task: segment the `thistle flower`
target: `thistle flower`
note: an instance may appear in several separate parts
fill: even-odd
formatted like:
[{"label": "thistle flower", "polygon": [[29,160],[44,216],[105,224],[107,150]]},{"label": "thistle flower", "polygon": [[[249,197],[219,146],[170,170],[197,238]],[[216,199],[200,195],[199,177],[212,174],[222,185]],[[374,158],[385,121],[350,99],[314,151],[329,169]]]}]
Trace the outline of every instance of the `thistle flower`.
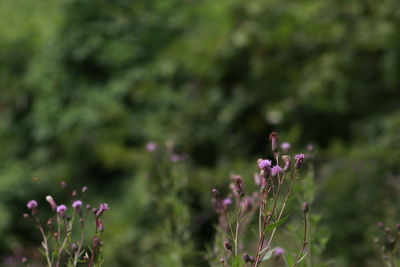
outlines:
[{"label": "thistle flower", "polygon": [[258,167],[261,169],[265,169],[271,166],[272,162],[270,160],[264,159],[259,159],[258,162]]},{"label": "thistle flower", "polygon": [[271,170],[272,176],[275,176],[282,172],[283,172],[283,170],[280,166],[277,165],[273,167],[272,168]]},{"label": "thistle flower", "polygon": [[63,204],[62,204],[58,206],[56,210],[59,215],[63,218],[65,218],[66,210],[67,212],[67,207]]},{"label": "thistle flower", "polygon": [[153,152],[157,150],[158,149],[158,145],[154,142],[150,142],[146,144],[146,150],[149,152]]},{"label": "thistle flower", "polygon": [[272,151],[275,152],[279,151],[278,150],[278,144],[279,146],[278,142],[279,136],[276,132],[272,132],[269,136],[269,139],[271,142]]},{"label": "thistle flower", "polygon": [[104,211],[108,211],[109,209],[109,207],[107,203],[102,203],[99,208],[96,212],[95,215],[96,213],[96,217],[100,217],[103,213]]},{"label": "thistle flower", "polygon": [[46,196],[45,200],[46,198],[46,200],[50,205],[53,210],[56,210],[57,206],[57,205],[52,196],[48,195],[49,196]]},{"label": "thistle flower", "polygon": [[274,255],[278,257],[279,256],[283,255],[285,252],[285,250],[283,248],[279,247],[277,247],[274,252]]},{"label": "thistle flower", "polygon": [[33,210],[37,208],[38,206],[38,202],[35,200],[30,200],[27,204],[27,208],[31,210]]},{"label": "thistle flower", "polygon": [[81,208],[83,203],[82,202],[81,200],[75,200],[72,205],[73,208],[79,213],[81,212]]},{"label": "thistle flower", "polygon": [[300,168],[305,158],[305,155],[302,153],[298,154],[296,154],[294,158],[295,158],[296,162],[295,161],[295,166],[298,170]]},{"label": "thistle flower", "polygon": [[290,150],[291,146],[291,144],[287,142],[283,142],[281,145],[281,149],[286,152],[289,150]]},{"label": "thistle flower", "polygon": [[225,198],[222,202],[222,204],[226,207],[232,204],[233,202],[231,198]]}]

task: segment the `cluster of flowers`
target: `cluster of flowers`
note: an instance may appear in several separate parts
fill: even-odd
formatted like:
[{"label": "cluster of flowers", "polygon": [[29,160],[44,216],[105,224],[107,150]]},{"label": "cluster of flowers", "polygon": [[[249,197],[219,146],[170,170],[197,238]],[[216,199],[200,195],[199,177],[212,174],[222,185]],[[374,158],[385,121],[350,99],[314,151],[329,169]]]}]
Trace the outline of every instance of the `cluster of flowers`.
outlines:
[{"label": "cluster of flowers", "polygon": [[[48,195],[45,199],[49,204],[54,214],[47,220],[46,227],[43,226],[39,217],[39,203],[35,200],[30,200],[27,204],[27,208],[31,211],[22,215],[25,219],[31,219],[34,224],[40,231],[42,238],[42,246],[48,267],[59,267],[63,262],[68,264],[68,266],[78,266],[78,264],[83,262],[87,263],[89,267],[95,266],[99,266],[101,262],[101,248],[103,244],[101,240],[101,235],[104,231],[104,224],[102,218],[103,212],[110,210],[107,203],[100,204],[98,208],[92,208],[89,203],[84,207],[83,200],[88,189],[85,185],[81,191],[81,198],[78,198],[77,190],[73,190],[71,194],[72,200],[72,214],[68,215],[68,209],[67,205],[63,204],[58,205],[52,196]],[[92,239],[92,245],[84,246],[85,238],[85,225],[90,213],[94,215],[95,226],[94,235]],[[73,238],[74,222],[79,221],[80,237],[76,243],[72,241]],[[65,182],[61,182],[61,187],[65,190],[67,186]]]},{"label": "cluster of flowers", "polygon": [[[176,150],[176,148],[173,142],[169,140],[170,141],[166,141],[165,145],[166,151],[168,155],[170,161],[174,163],[179,162],[185,161],[188,159],[188,155],[185,153],[178,153]],[[161,147],[155,142],[148,142],[146,145],[146,150],[151,153],[155,152],[161,149]]]},{"label": "cluster of flowers", "polygon": [[[259,171],[254,177],[258,190],[248,195],[245,194],[245,188],[243,178],[238,175],[231,175],[232,181],[230,185],[231,192],[227,197],[223,198],[217,189],[212,189],[212,204],[218,216],[218,227],[223,233],[223,238],[225,253],[217,253],[218,248],[214,248],[214,254],[220,256],[219,260],[225,266],[241,266],[244,260],[245,265],[250,265],[256,267],[263,261],[270,259],[274,254],[277,258],[282,257],[285,252],[283,248],[278,247],[272,248],[272,241],[277,228],[286,221],[287,216],[283,216],[284,211],[293,190],[294,183],[298,178],[298,169],[300,169],[306,157],[301,153],[294,156],[294,164],[291,157],[285,154],[280,157],[279,142],[278,143],[279,135],[274,132],[269,135],[269,138],[274,156],[274,160],[264,159],[258,159],[257,164]],[[254,255],[250,255],[246,252],[239,256],[239,251],[244,244],[239,244],[239,236],[250,222],[253,216],[258,210],[258,237],[257,248]],[[307,244],[307,215],[309,207],[308,203],[304,203],[302,209],[304,217],[304,236],[303,245],[295,258],[290,265],[297,266],[304,258],[306,254],[305,251]],[[286,153],[290,150],[290,143],[283,143],[280,147],[282,151]],[[285,178],[291,174],[291,179]],[[282,163],[278,160],[282,158]]]},{"label": "cluster of flowers", "polygon": [[396,247],[398,241],[400,237],[400,224],[397,224],[395,230],[393,230],[389,227],[384,225],[384,223],[378,221],[377,225],[381,232],[382,233],[381,238],[376,237],[376,238],[372,241],[379,246],[379,251],[382,258],[386,265],[390,267],[395,267],[396,265],[395,263],[398,256],[398,251]]}]

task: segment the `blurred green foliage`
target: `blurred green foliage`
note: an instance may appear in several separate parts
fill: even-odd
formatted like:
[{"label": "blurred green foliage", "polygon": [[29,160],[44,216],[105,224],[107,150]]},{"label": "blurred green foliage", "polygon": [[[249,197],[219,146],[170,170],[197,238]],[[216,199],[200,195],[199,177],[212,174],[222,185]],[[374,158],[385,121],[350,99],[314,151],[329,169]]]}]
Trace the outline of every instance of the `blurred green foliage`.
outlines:
[{"label": "blurred green foliage", "polygon": [[[223,185],[231,171],[251,176],[256,158],[267,151],[266,136],[272,129],[280,132],[283,140],[298,144],[295,150],[303,149],[311,141],[319,148],[316,158],[316,179],[322,188],[315,201],[323,223],[333,233],[325,252],[327,258],[336,258],[341,266],[366,266],[373,263],[372,237],[376,221],[394,222],[398,218],[397,197],[399,188],[400,136],[400,3],[396,0],[342,1],[212,0],[113,0],[13,1],[1,0],[0,51],[0,225],[2,257],[15,252],[21,244],[29,245],[36,238],[19,219],[27,199],[41,198],[63,179],[75,186],[86,184],[101,198],[107,198],[118,212],[108,229],[108,263],[144,266],[150,257],[165,258],[165,266],[178,266],[167,261],[168,249],[154,249],[146,252],[146,245],[156,243],[164,229],[152,228],[165,211],[153,212],[147,208],[154,200],[147,181],[150,161],[143,147],[150,140],[161,144],[168,140],[174,141],[179,149],[189,154],[191,170],[184,174],[190,182],[187,189],[190,197],[182,200],[191,215],[185,219],[196,225],[191,231],[194,260],[180,262],[194,265],[202,260],[205,245],[212,240],[213,232],[208,190],[214,185]],[[31,177],[42,176],[40,183],[33,183]],[[177,257],[185,258],[186,252]]]}]

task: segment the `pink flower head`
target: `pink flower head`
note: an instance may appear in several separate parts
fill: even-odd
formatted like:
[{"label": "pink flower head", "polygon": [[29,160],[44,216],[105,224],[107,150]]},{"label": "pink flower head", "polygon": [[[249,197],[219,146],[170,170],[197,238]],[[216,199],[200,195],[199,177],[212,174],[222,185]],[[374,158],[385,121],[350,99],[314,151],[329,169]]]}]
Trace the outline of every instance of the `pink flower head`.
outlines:
[{"label": "pink flower head", "polygon": [[264,169],[271,166],[272,162],[271,161],[266,159],[261,159],[263,160],[259,160],[258,165],[258,166],[260,169]]},{"label": "pink flower head", "polygon": [[232,199],[230,198],[225,198],[223,201],[223,205],[227,207],[228,206],[232,204]]},{"label": "pink flower head", "polygon": [[62,217],[65,217],[65,214],[67,210],[67,207],[63,204],[62,204],[58,206],[56,210],[58,214]]},{"label": "pink flower head", "polygon": [[34,209],[38,207],[38,202],[35,200],[30,200],[27,204],[28,209],[30,209],[30,210]]},{"label": "pink flower head", "polygon": [[154,142],[150,142],[146,144],[146,150],[149,152],[153,152],[157,150],[158,149],[158,145]]},{"label": "pink flower head", "polygon": [[283,248],[279,247],[277,247],[274,252],[275,257],[276,256],[279,256],[285,253],[285,250]]},{"label": "pink flower head", "polygon": [[275,176],[282,172],[283,170],[280,166],[276,165],[277,166],[273,166],[271,170],[272,176]]},{"label": "pink flower head", "polygon": [[296,154],[294,158],[296,159],[295,165],[296,169],[299,169],[301,166],[305,158],[305,155],[302,153],[298,154]]},{"label": "pink flower head", "polygon": [[291,148],[291,144],[287,142],[283,142],[281,145],[281,149],[285,151],[287,151]]},{"label": "pink flower head", "polygon": [[77,200],[73,202],[72,207],[76,209],[80,209],[82,205],[82,201],[81,200]]},{"label": "pink flower head", "polygon": [[108,211],[109,209],[109,207],[107,203],[104,203],[100,204],[100,206],[96,213],[96,216],[99,217],[102,215],[104,211]]}]

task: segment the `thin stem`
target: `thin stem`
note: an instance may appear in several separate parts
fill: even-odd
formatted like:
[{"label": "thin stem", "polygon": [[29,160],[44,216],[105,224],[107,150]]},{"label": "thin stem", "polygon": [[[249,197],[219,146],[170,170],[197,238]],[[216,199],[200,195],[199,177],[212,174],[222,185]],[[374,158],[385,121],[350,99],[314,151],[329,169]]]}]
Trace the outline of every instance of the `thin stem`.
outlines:
[{"label": "thin stem", "polygon": [[48,267],[51,267],[52,265],[52,261],[50,259],[50,255],[49,251],[48,242],[46,235],[42,226],[39,220],[36,216],[34,216],[35,222],[36,220],[37,227],[38,227],[43,239],[45,252],[46,256],[46,260],[47,260]]},{"label": "thin stem", "polygon": [[[279,221],[281,219],[282,215],[287,203],[292,191],[293,186],[296,179],[297,170],[295,170],[293,176],[292,175],[292,180],[288,190],[283,204],[281,210],[277,219]],[[270,238],[268,242],[267,247],[269,247],[271,243],[273,238],[276,231],[276,227],[272,232]]]},{"label": "thin stem", "polygon": [[303,244],[301,250],[297,256],[295,262],[296,263],[292,266],[294,267],[298,265],[300,258],[302,255],[308,243],[307,242],[307,212],[303,212],[304,216],[304,231]]},{"label": "thin stem", "polygon": [[240,194],[237,198],[236,215],[236,227],[234,241],[234,246],[235,256],[239,255],[238,254],[238,239],[240,223]]}]

